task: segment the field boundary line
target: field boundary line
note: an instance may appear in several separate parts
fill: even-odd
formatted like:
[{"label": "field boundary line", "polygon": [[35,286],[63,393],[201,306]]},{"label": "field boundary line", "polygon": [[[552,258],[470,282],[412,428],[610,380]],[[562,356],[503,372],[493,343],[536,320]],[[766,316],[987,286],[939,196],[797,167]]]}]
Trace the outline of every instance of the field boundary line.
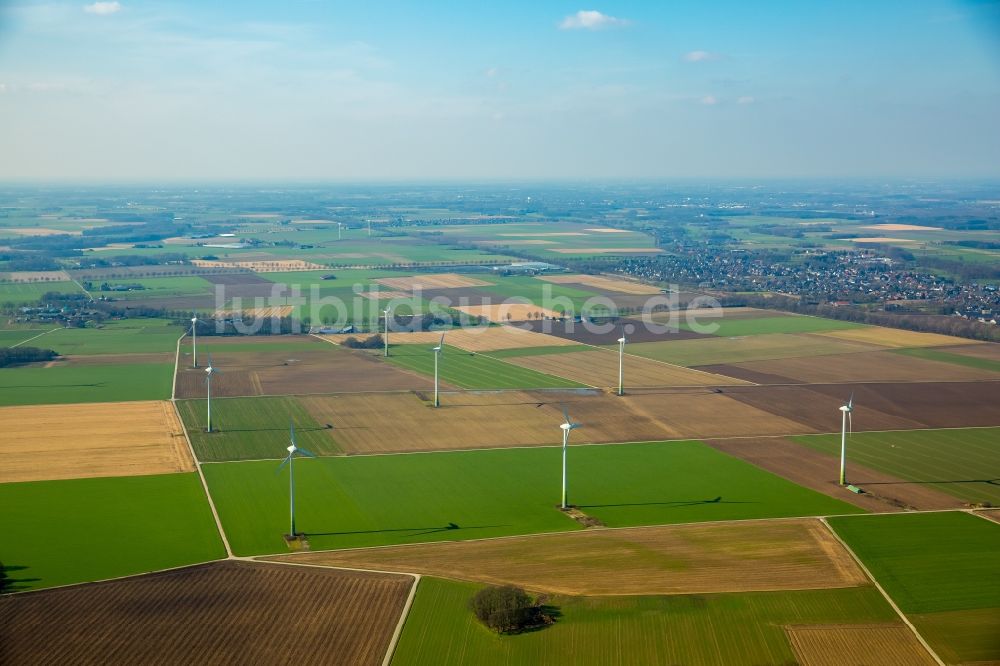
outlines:
[{"label": "field boundary line", "polygon": [[181,424],[186,442],[204,491],[209,506],[228,559],[234,559],[234,554],[222,524],[219,514],[202,469],[202,465],[191,442],[187,427],[178,409],[176,399],[173,394],[176,388],[176,381],[179,358],[179,349],[181,340],[186,336],[186,332],[178,338],[176,345],[174,381],[174,389],[170,401],[174,414]]},{"label": "field boundary line", "polygon": [[407,598],[392,636],[384,658],[382,662],[382,666],[390,666],[393,657],[410,611],[419,585],[422,578],[421,574],[410,574],[414,576],[414,580]]},{"label": "field boundary line", "polygon": [[860,558],[830,525],[825,517],[820,517],[819,520],[850,555],[898,615],[904,623],[912,632],[917,639],[939,666],[946,666],[942,660],[884,589]]},{"label": "field boundary line", "polygon": [[20,346],[26,343],[60,329],[61,327],[57,327],[47,330],[39,334],[25,340],[23,340],[11,346],[10,348],[15,348]]}]

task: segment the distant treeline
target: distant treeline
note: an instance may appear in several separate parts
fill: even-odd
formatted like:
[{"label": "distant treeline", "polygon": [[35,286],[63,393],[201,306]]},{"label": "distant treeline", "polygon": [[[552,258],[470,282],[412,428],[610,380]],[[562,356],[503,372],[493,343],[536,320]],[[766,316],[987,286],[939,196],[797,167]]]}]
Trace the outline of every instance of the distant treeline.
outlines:
[{"label": "distant treeline", "polygon": [[17,347],[11,348],[0,348],[0,368],[12,366],[34,362],[49,361],[56,358],[57,354],[54,350],[31,347]]},{"label": "distant treeline", "polygon": [[849,306],[837,306],[809,303],[794,298],[773,294],[726,295],[718,299],[721,304],[730,307],[742,306],[767,309],[772,309],[833,319],[921,332],[935,333],[986,341],[1000,342],[1000,327],[955,316],[921,315],[915,314],[893,314],[871,311]]}]

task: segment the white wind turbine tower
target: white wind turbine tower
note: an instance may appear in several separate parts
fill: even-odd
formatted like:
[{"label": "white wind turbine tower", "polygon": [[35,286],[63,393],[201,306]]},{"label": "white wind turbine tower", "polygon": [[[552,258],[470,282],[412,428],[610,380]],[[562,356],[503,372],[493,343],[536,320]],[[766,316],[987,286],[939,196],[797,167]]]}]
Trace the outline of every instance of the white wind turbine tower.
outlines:
[{"label": "white wind turbine tower", "polygon": [[388,337],[389,331],[389,318],[391,310],[388,306],[383,312],[385,317],[384,334],[384,356],[387,357],[389,356],[389,341]]},{"label": "white wind turbine tower", "polygon": [[618,395],[623,396],[623,365],[624,349],[626,342],[625,334],[623,329],[621,337],[617,341],[619,344],[619,376]]},{"label": "white wind turbine tower", "polygon": [[567,450],[570,431],[575,429],[581,427],[581,424],[571,422],[565,406],[563,406],[563,410],[565,421],[559,426],[562,430],[562,480],[561,509],[567,509]]},{"label": "white wind turbine tower", "polygon": [[303,448],[297,447],[295,438],[294,425],[290,419],[290,444],[287,448],[288,454],[279,466],[276,471],[280,471],[287,463],[289,470],[290,514],[290,529],[289,536],[293,538],[296,537],[295,515],[295,499],[294,468],[293,461],[296,453],[310,457],[315,458],[314,454]]},{"label": "white wind turbine tower", "polygon": [[198,368],[197,355],[197,343],[196,330],[198,319],[196,313],[193,313],[191,320],[191,327],[193,347],[193,368]]},{"label": "white wind turbine tower", "polygon": [[852,413],[853,411],[853,393],[852,393],[847,404],[843,405],[839,408],[842,413],[842,434],[840,464],[840,469],[839,482],[841,486],[846,485],[846,443],[848,430],[853,431]]},{"label": "white wind turbine tower", "polygon": [[211,407],[211,383],[213,375],[220,373],[212,364],[210,353],[208,356],[208,365],[205,369],[206,374],[207,416],[207,432],[212,433]]},{"label": "white wind turbine tower", "polygon": [[439,408],[439,358],[443,349],[443,342],[445,333],[442,333],[439,343],[439,345],[433,348],[435,362],[434,363],[434,406]]},{"label": "white wind turbine tower", "polygon": [[342,226],[343,226],[341,222],[338,222],[338,240],[342,240]]}]

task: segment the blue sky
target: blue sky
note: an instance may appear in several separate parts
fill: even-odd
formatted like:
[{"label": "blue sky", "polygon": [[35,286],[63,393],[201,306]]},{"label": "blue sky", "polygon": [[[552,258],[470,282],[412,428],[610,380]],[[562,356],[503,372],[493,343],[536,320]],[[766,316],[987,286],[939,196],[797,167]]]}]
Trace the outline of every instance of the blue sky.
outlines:
[{"label": "blue sky", "polygon": [[996,2],[841,0],[834,2],[502,2],[149,2],[122,0],[115,2],[0,2],[0,179],[114,181],[274,180],[613,179],[835,177],[1000,177],[1000,11]]}]

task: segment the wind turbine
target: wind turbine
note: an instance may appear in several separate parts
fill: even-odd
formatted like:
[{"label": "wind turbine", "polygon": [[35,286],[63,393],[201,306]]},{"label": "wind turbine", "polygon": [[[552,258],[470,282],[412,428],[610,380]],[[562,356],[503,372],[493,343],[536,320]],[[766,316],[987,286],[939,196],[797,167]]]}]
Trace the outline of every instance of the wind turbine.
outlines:
[{"label": "wind turbine", "polygon": [[840,465],[840,473],[839,480],[841,486],[846,485],[846,443],[848,430],[853,431],[852,413],[853,411],[853,393],[852,393],[847,404],[843,405],[839,408],[842,413],[842,435]]},{"label": "wind turbine", "polygon": [[193,313],[191,320],[191,327],[193,346],[193,368],[198,368],[197,357],[197,345],[196,330],[198,319],[196,313]]},{"label": "wind turbine", "polygon": [[342,240],[342,226],[343,226],[342,222],[338,222],[338,240]]},{"label": "wind turbine", "polygon": [[433,348],[435,362],[434,365],[434,406],[439,408],[439,358],[443,348],[443,342],[445,333],[442,333],[439,343],[439,345]]},{"label": "wind turbine", "polygon": [[293,461],[296,453],[315,458],[314,454],[303,448],[297,447],[295,438],[294,425],[290,418],[290,444],[287,448],[288,454],[279,466],[276,471],[280,471],[287,463],[289,470],[290,514],[290,529],[289,536],[293,538],[296,536],[295,515],[295,496],[294,473]]},{"label": "wind turbine", "polygon": [[210,353],[208,356],[208,365],[205,369],[206,375],[207,405],[207,432],[212,433],[211,408],[211,381],[213,376],[219,372],[212,364]]},{"label": "wind turbine", "polygon": [[565,421],[559,426],[562,430],[562,483],[561,508],[565,510],[567,507],[567,450],[569,434],[571,430],[581,427],[581,424],[571,422],[565,406],[563,406],[563,410]]},{"label": "wind turbine", "polygon": [[626,341],[625,333],[623,327],[622,336],[617,341],[619,344],[619,378],[618,395],[623,396],[623,365],[624,349]]},{"label": "wind turbine", "polygon": [[384,346],[384,356],[387,357],[389,356],[389,342],[388,338],[389,330],[389,317],[391,309],[388,306],[383,312],[385,319]]}]

